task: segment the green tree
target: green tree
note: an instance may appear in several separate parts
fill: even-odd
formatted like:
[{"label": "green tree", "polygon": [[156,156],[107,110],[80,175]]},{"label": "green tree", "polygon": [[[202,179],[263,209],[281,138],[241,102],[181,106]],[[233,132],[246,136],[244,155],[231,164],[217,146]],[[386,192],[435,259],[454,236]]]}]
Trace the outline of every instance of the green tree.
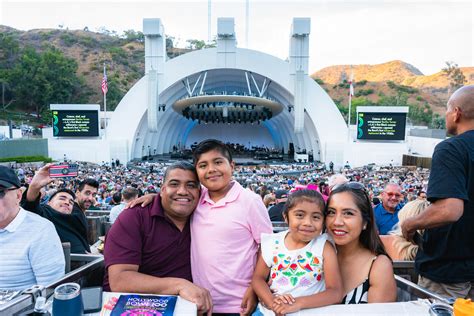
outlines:
[{"label": "green tree", "polygon": [[450,91],[452,92],[463,86],[467,81],[463,73],[457,64],[451,61],[451,62],[447,61],[449,62],[446,62],[446,67],[442,69],[443,72],[448,78],[450,86]]},{"label": "green tree", "polygon": [[17,104],[28,111],[33,111],[39,116],[41,112],[48,108],[50,103],[81,103],[87,101],[90,90],[86,88],[82,78],[77,77],[76,72],[78,67],[76,61],[66,57],[57,49],[53,47],[47,47],[43,53],[39,53],[31,47],[24,49],[20,55],[19,61],[12,70],[10,77],[13,93],[17,100]]},{"label": "green tree", "polygon": [[190,49],[197,50],[201,49],[206,48],[216,47],[216,40],[214,40],[210,43],[208,44],[207,45],[205,41],[201,40],[194,39],[190,39],[185,42],[189,43],[186,45],[186,48]]},{"label": "green tree", "polygon": [[2,109],[4,110],[15,101],[11,92],[10,86],[10,79],[11,71],[16,61],[19,49],[19,44],[17,39],[10,34],[4,33],[0,33],[0,85],[1,101]]}]

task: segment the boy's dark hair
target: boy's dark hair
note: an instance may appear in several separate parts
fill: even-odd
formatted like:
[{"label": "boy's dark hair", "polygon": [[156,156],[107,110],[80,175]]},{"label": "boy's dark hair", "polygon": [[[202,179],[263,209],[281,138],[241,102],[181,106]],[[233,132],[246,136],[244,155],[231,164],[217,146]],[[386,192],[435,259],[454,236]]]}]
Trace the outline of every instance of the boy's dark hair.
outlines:
[{"label": "boy's dark hair", "polygon": [[187,171],[191,171],[195,176],[197,180],[198,183],[199,181],[198,176],[195,168],[194,165],[190,164],[189,162],[181,161],[172,164],[166,167],[163,178],[163,183],[166,182],[167,177],[168,177],[170,172],[175,169],[179,169]]},{"label": "boy's dark hair", "polygon": [[99,188],[99,182],[92,178],[88,178],[84,180],[80,182],[80,183],[77,190],[80,191],[82,191],[84,189],[85,185],[87,185],[97,189]]},{"label": "boy's dark hair", "polygon": [[49,201],[51,201],[54,197],[56,194],[64,192],[72,196],[73,201],[76,197],[73,191],[69,189],[65,188],[62,188],[57,190],[50,196]]},{"label": "boy's dark hair", "polygon": [[302,190],[298,190],[290,194],[288,198],[283,207],[282,211],[284,218],[288,219],[288,215],[289,211],[299,203],[305,201],[317,204],[324,216],[325,204],[323,197],[318,191],[312,190],[304,189]]},{"label": "boy's dark hair", "polygon": [[217,151],[225,157],[229,162],[230,164],[233,160],[232,159],[232,155],[228,147],[222,142],[218,140],[214,139],[208,139],[199,143],[195,149],[193,151],[193,164],[196,164],[201,156],[201,155],[210,151],[215,150]]}]

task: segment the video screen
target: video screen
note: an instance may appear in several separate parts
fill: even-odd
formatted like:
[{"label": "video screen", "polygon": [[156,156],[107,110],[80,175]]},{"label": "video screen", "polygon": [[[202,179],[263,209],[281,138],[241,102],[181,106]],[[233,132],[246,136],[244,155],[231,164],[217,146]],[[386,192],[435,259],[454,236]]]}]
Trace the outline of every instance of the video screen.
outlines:
[{"label": "video screen", "polygon": [[357,140],[405,140],[406,117],[407,113],[389,113],[367,112],[358,112],[357,133]]},{"label": "video screen", "polygon": [[52,110],[53,118],[53,137],[95,137],[99,136],[99,125],[98,110]]}]

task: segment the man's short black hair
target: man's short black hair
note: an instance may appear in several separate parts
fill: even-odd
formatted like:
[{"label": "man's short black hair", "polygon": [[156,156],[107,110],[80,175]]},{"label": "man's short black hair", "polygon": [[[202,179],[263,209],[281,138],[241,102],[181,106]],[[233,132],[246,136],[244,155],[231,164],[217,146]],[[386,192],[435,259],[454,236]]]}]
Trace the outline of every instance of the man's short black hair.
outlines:
[{"label": "man's short black hair", "polygon": [[232,155],[227,145],[220,141],[215,139],[208,139],[199,143],[193,152],[193,163],[196,164],[202,154],[215,150],[222,154],[229,162],[230,164],[233,160],[232,159]]},{"label": "man's short black hair", "polygon": [[187,171],[191,171],[195,176],[198,182],[199,182],[197,173],[195,168],[194,165],[190,164],[189,162],[181,161],[172,164],[168,166],[167,167],[164,173],[163,179],[163,183],[167,181],[166,180],[172,170],[179,169]]},{"label": "man's short black hair", "polygon": [[54,196],[58,194],[59,193],[65,192],[66,193],[70,195],[71,195],[73,200],[76,198],[74,192],[71,190],[66,188],[62,188],[57,190],[50,196],[49,201],[51,201],[54,197]]},{"label": "man's short black hair", "polygon": [[80,183],[77,190],[80,191],[82,191],[84,189],[85,185],[87,185],[97,189],[99,188],[99,182],[96,180],[92,178],[88,178],[84,180],[80,182]]}]

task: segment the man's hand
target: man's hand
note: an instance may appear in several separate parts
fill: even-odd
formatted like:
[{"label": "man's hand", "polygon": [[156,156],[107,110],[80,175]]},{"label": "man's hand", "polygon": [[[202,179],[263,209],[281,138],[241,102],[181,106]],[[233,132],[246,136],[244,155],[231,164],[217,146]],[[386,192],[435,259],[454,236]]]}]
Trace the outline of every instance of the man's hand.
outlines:
[{"label": "man's hand", "polygon": [[416,229],[412,229],[411,226],[411,218],[407,218],[406,220],[402,222],[401,226],[401,230],[404,238],[408,241],[414,244],[415,244],[414,239],[413,239],[416,232]]},{"label": "man's hand", "polygon": [[209,291],[194,284],[190,282],[186,282],[179,290],[178,293],[181,297],[194,303],[197,305],[198,313],[200,314],[207,313],[207,315],[212,315],[212,299],[210,295]]},{"label": "man's hand", "polygon": [[38,189],[42,188],[54,180],[49,176],[49,173],[50,167],[54,164],[48,163],[37,171],[31,181],[30,186],[32,186]]},{"label": "man's hand", "polygon": [[158,194],[154,193],[149,193],[151,194],[147,194],[135,199],[129,202],[125,205],[125,209],[130,208],[132,208],[140,204],[141,207],[144,207],[150,204],[156,196]]},{"label": "man's hand", "polygon": [[246,291],[242,300],[241,306],[241,310],[240,315],[250,315],[255,309],[257,305],[257,297],[251,286],[249,286]]},{"label": "man's hand", "polygon": [[41,188],[53,181],[53,179],[49,176],[49,172],[50,168],[53,164],[49,163],[39,169],[35,174],[33,178],[27,191],[26,198],[27,201],[31,202],[35,201],[38,197],[40,193]]}]

